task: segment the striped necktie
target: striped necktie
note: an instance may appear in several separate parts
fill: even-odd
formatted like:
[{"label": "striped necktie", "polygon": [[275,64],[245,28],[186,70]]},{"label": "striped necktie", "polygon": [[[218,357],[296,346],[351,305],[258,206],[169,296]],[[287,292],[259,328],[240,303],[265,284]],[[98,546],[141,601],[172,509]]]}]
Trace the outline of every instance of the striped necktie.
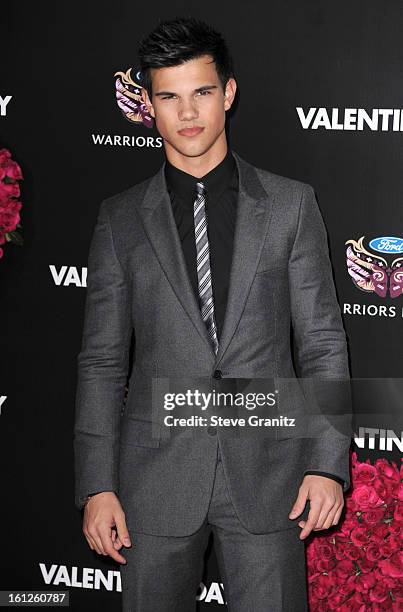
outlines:
[{"label": "striped necktie", "polygon": [[218,348],[217,328],[214,313],[214,304],[212,288],[212,280],[210,264],[210,254],[207,229],[207,219],[205,205],[206,198],[205,197],[206,190],[203,182],[197,182],[196,187],[197,197],[194,203],[194,217],[195,235],[197,259],[197,268],[199,299],[199,304],[203,320],[206,325],[215,354],[217,354]]}]

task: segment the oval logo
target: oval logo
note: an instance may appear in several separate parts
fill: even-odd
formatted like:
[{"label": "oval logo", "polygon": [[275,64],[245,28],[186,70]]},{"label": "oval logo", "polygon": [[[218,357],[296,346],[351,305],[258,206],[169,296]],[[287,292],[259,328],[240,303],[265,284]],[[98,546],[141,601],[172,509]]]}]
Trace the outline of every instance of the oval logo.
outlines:
[{"label": "oval logo", "polygon": [[398,254],[403,253],[403,238],[397,237],[386,236],[384,237],[379,237],[372,239],[369,243],[370,248],[374,250],[382,253],[393,254]]}]

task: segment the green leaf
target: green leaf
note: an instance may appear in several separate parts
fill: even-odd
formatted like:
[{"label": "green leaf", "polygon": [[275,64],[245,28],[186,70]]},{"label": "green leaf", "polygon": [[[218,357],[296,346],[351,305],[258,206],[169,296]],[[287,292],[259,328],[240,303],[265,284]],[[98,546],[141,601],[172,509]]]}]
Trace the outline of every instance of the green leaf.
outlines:
[{"label": "green leaf", "polygon": [[21,247],[24,243],[23,238],[20,233],[16,231],[12,231],[5,234],[7,240],[11,241],[15,243]]}]

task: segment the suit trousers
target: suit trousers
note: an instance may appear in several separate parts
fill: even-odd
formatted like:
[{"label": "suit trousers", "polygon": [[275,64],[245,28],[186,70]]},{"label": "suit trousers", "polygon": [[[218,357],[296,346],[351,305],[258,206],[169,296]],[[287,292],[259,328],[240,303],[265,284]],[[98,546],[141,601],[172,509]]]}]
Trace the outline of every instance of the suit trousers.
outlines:
[{"label": "suit trousers", "polygon": [[[208,512],[204,522],[198,531],[186,537],[156,536],[129,530],[132,542],[131,548],[122,547],[121,552],[128,562],[121,565],[122,595],[122,612],[194,612],[196,608],[196,596],[203,574],[204,556],[211,530],[214,536],[214,544],[219,570],[224,587],[224,595],[229,612],[306,612],[308,608],[304,541],[299,539],[300,528],[293,527],[289,529],[265,534],[253,534],[246,530],[238,519],[228,491],[217,437],[217,460],[214,484]],[[289,512],[291,508],[281,508],[282,512]]]}]

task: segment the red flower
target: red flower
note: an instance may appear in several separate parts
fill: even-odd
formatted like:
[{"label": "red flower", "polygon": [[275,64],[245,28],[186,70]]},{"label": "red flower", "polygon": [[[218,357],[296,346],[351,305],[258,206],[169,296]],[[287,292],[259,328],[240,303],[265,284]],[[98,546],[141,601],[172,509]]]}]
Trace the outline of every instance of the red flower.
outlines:
[{"label": "red flower", "polygon": [[399,502],[397,502],[396,507],[394,513],[394,520],[401,524],[403,523],[403,503]]},{"label": "red flower", "polygon": [[403,578],[403,550],[395,553],[388,559],[379,561],[378,565],[384,575],[389,576],[393,578]]},{"label": "red flower", "polygon": [[[22,239],[19,233],[16,229],[20,222],[20,216],[19,212],[22,207],[22,203],[16,199],[20,196],[20,187],[18,181],[23,178],[20,166],[12,159],[10,151],[6,149],[0,149],[0,244],[5,244],[6,240],[22,243]],[[0,247],[0,259],[5,252]]]},{"label": "red flower", "polygon": [[372,486],[364,485],[359,485],[355,487],[352,493],[352,498],[356,505],[358,509],[364,510],[371,509],[376,507],[382,505],[383,501],[378,495]]},{"label": "red flower", "polygon": [[20,188],[18,183],[7,183],[0,181],[0,201],[4,201],[10,197],[19,197],[20,195]]},{"label": "red flower", "polygon": [[378,475],[385,479],[389,479],[395,482],[399,482],[400,479],[396,464],[393,462],[389,463],[386,459],[376,459],[375,466],[378,472]]},{"label": "red flower", "polygon": [[319,599],[327,598],[333,589],[333,582],[331,578],[327,575],[321,575],[318,579],[313,586],[313,596]]},{"label": "red flower", "polygon": [[381,558],[382,556],[380,549],[380,548],[377,543],[373,542],[372,543],[370,542],[366,549],[366,556],[368,560],[374,562]]},{"label": "red flower", "polygon": [[355,472],[355,483],[368,484],[372,482],[377,476],[377,471],[376,467],[368,463],[362,463],[357,465]]},{"label": "red flower", "polygon": [[15,180],[19,180],[23,179],[23,177],[21,169],[18,163],[11,159],[5,168],[5,176],[6,176],[11,179]]},{"label": "red flower", "polygon": [[5,149],[0,149],[0,166],[5,166],[11,158],[11,154],[9,150]]},{"label": "red flower", "polygon": [[362,546],[366,544],[369,540],[370,536],[370,532],[369,532],[367,527],[357,527],[351,531],[351,541],[357,546]]},{"label": "red flower", "polygon": [[10,200],[6,203],[0,202],[0,232],[3,233],[14,231],[16,227],[20,220],[19,210],[21,209],[22,205],[21,203],[15,200]]},{"label": "red flower", "polygon": [[379,582],[372,588],[369,594],[369,597],[371,601],[379,603],[384,602],[389,596],[389,595],[387,587],[383,584]]},{"label": "red flower", "polygon": [[362,513],[362,518],[365,523],[369,526],[374,526],[380,523],[385,513],[385,507],[380,507],[376,508],[370,509]]},{"label": "red flower", "polygon": [[401,539],[403,519],[403,485],[403,462],[399,473],[396,463],[378,459],[373,467],[368,460],[363,464],[358,461],[356,453],[352,453],[352,490],[346,495],[345,518],[336,531],[332,529],[332,536],[316,534],[307,547],[309,598],[311,612],[321,612],[327,610],[337,610],[343,612],[391,611],[396,612],[403,610],[403,589],[400,584],[403,573],[403,552],[401,552]]}]

